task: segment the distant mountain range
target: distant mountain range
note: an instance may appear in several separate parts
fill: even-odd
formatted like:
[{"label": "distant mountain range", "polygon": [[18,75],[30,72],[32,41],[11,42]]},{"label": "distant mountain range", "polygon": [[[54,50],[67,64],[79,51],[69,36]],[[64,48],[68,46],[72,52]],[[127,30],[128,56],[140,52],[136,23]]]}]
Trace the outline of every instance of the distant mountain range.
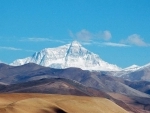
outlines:
[{"label": "distant mountain range", "polygon": [[84,70],[105,71],[132,71],[132,72],[143,68],[149,66],[150,64],[149,64],[142,66],[133,65],[126,68],[122,69],[116,65],[108,63],[108,62],[102,60],[99,56],[100,55],[95,54],[92,52],[83,47],[79,42],[75,41],[72,42],[72,43],[64,45],[59,47],[53,48],[46,48],[38,52],[35,52],[32,56],[22,59],[18,59],[12,62],[10,65],[17,66],[18,66],[29,63],[35,63],[42,66],[54,68],[59,69],[63,69],[67,68],[72,67],[80,68]]},{"label": "distant mountain range", "polygon": [[110,64],[102,60],[98,55],[91,52],[83,47],[79,42],[75,41],[72,42],[72,43],[55,48],[48,48],[44,49],[39,52],[34,53],[33,56],[22,59],[15,60],[11,65],[16,66],[22,65],[28,63],[35,63],[39,65],[45,66],[46,67],[50,67],[58,69],[62,69],[71,67],[75,67],[80,68],[84,70],[96,70],[101,71],[99,70],[108,71],[118,71],[122,69],[117,66],[112,64]]},{"label": "distant mountain range", "polygon": [[[54,68],[59,69],[64,69],[72,67],[79,68],[84,70],[97,71],[105,71],[108,75],[108,73],[112,75],[113,76],[121,77],[130,80],[143,80],[150,81],[149,69],[150,65],[150,64],[149,64],[142,66],[133,65],[126,68],[122,69],[116,65],[110,64],[102,60],[98,55],[91,52],[83,47],[79,42],[75,41],[71,42],[73,43],[68,44],[55,48],[48,48],[44,49],[39,52],[34,53],[33,56],[22,59],[15,60],[14,62],[9,65],[16,66],[20,66],[29,63],[34,63],[42,66]],[[137,73],[138,71],[138,75]]]},{"label": "distant mountain range", "polygon": [[[100,72],[84,70],[77,68],[57,69],[46,67],[44,67],[33,63],[29,63],[24,65],[18,66],[12,66],[4,64],[0,64],[0,92],[3,93],[40,93],[61,94],[73,95],[84,96],[92,96],[103,97],[109,99],[113,101],[127,110],[136,113],[145,113],[143,112],[139,111],[143,109],[145,111],[150,110],[150,101],[149,88],[148,86],[150,83],[149,81],[145,86],[147,86],[147,90],[144,90],[144,86],[140,84],[142,83],[137,83],[124,80],[125,79],[118,78],[105,74],[105,72]],[[128,96],[125,98],[129,98],[132,102],[132,103],[117,99],[113,95],[113,94],[123,96],[123,95]],[[138,108],[137,105],[141,106],[142,104],[143,108]],[[129,105],[133,106],[137,106],[134,109]]]},{"label": "distant mountain range", "polygon": [[150,64],[146,64],[148,65],[140,66],[142,67],[136,66],[135,65],[120,71],[110,71],[112,72],[108,71],[110,72],[107,71],[104,73],[112,76],[120,77],[124,79],[126,79],[132,81],[139,81],[143,80],[146,81],[150,81]]},{"label": "distant mountain range", "polygon": [[110,64],[104,61],[97,55],[84,48],[79,42],[73,41],[72,43],[62,46],[55,48],[47,48],[33,54],[33,56],[22,59],[15,60],[14,62],[9,65],[0,62],[0,92],[3,93],[43,93],[72,95],[85,96],[94,96],[103,97],[109,99],[113,101],[128,111],[135,113],[150,113],[150,69],[150,64],[142,66],[133,65],[124,69],[122,69],[116,65]]},{"label": "distant mountain range", "polygon": [[125,85],[120,82],[116,81],[112,76],[108,76],[102,73],[98,72],[93,72],[81,70],[80,68],[75,68],[59,69],[55,69],[47,67],[43,67],[32,63],[33,64],[27,64],[20,66],[10,66],[3,64],[0,65],[0,82],[6,84],[13,84],[26,82],[36,80],[51,78],[63,78],[72,80],[86,86],[87,87],[92,87],[101,90],[101,91],[114,92],[120,93],[128,95],[139,96],[146,97],[148,96],[144,94],[129,87]]}]

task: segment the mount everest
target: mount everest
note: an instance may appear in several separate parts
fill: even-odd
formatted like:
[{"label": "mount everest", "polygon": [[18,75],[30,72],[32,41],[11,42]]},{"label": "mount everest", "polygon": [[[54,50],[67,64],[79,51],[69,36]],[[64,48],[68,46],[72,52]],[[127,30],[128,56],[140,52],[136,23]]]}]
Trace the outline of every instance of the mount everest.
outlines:
[{"label": "mount everest", "polygon": [[73,43],[68,44],[55,48],[48,48],[44,49],[39,52],[34,53],[33,56],[22,59],[20,59],[16,60],[12,63],[9,65],[18,66],[29,63],[35,63],[46,67],[50,67],[54,68],[61,69],[72,67],[75,67],[80,68],[84,70],[89,70],[106,71],[118,71],[122,69],[117,66],[112,64],[110,64],[102,60],[98,55],[91,52],[84,48],[79,42],[75,41],[71,42]]}]

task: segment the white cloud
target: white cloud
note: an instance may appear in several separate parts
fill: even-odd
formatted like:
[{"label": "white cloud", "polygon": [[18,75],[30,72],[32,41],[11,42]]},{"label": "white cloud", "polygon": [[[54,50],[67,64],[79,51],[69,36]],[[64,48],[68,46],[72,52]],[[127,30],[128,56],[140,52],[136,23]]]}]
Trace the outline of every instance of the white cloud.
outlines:
[{"label": "white cloud", "polygon": [[49,40],[52,42],[64,43],[67,43],[65,41],[61,40]]},{"label": "white cloud", "polygon": [[8,50],[19,51],[23,49],[13,47],[9,47],[1,46],[0,49],[4,49]]},{"label": "white cloud", "polygon": [[84,29],[82,30],[81,31],[76,33],[76,37],[79,39],[84,40],[91,40],[89,39],[93,38],[92,32],[91,34],[89,31],[88,31]]},{"label": "white cloud", "polygon": [[102,43],[103,45],[116,47],[129,47],[129,45],[118,43],[109,42],[106,42]]},{"label": "white cloud", "polygon": [[101,32],[98,34],[98,36],[106,41],[110,40],[112,37],[111,33],[109,32],[111,31],[106,30]]},{"label": "white cloud", "polygon": [[19,41],[25,41],[38,42],[48,42],[46,41],[52,42],[65,43],[65,41],[52,39],[46,38],[36,38],[32,37],[34,38],[29,38],[21,40]]},{"label": "white cloud", "polygon": [[138,46],[149,46],[149,44],[145,42],[144,41],[140,36],[141,35],[135,34],[129,36],[127,36],[129,37],[125,40],[120,41],[123,43],[125,43]]},{"label": "white cloud", "polygon": [[81,42],[82,45],[91,45],[93,43],[89,42]]},{"label": "white cloud", "polygon": [[28,38],[28,41],[38,42],[45,41],[49,41],[49,39],[47,38]]},{"label": "white cloud", "polygon": [[0,46],[0,49],[8,50],[15,51],[22,51],[31,52],[35,52],[37,51],[31,50],[25,50],[18,48],[12,47]]},{"label": "white cloud", "polygon": [[69,31],[70,38],[71,37],[74,39],[86,41],[88,41],[92,39],[102,39],[106,41],[110,40],[112,36],[110,32],[110,31],[107,30],[98,32],[99,33],[93,33],[85,29],[82,29],[82,30],[74,34],[72,31]]},{"label": "white cloud", "polygon": [[88,30],[84,29],[82,29],[82,30],[78,32],[75,34],[71,31],[69,31],[69,34],[71,38],[84,41],[88,41],[92,38],[93,38],[92,32],[91,34]]}]

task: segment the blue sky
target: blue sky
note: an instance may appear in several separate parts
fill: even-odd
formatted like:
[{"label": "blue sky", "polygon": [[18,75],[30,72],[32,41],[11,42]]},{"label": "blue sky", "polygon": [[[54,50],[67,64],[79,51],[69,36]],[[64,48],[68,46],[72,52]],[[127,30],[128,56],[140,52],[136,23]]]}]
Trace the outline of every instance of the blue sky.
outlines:
[{"label": "blue sky", "polygon": [[72,42],[73,40],[77,40],[81,42],[84,47],[97,54],[104,60],[110,63],[115,64],[123,68],[132,65],[132,64],[143,65],[150,63],[150,6],[150,0],[1,0],[0,3],[0,60],[3,62],[10,63],[14,60],[19,58],[23,58],[32,55],[35,51],[39,51],[44,48],[56,47],[62,45]]}]

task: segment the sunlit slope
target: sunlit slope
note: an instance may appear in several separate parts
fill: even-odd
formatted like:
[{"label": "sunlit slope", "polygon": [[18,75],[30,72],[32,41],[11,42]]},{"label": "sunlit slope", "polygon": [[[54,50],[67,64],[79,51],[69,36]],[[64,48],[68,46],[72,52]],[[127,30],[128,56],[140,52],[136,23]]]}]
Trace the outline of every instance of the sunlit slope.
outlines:
[{"label": "sunlit slope", "polygon": [[129,113],[114,103],[109,100],[104,98],[90,97],[76,96],[58,95],[40,94],[0,94],[0,113]]}]

